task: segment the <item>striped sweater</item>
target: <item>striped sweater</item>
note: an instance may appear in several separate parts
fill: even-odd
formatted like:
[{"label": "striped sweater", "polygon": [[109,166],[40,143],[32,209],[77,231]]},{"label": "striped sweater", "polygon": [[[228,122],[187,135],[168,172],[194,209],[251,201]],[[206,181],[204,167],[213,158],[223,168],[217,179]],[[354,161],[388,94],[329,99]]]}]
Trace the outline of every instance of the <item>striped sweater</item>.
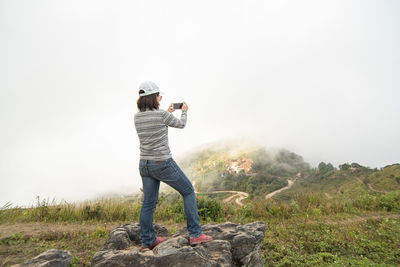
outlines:
[{"label": "striped sweater", "polygon": [[172,155],[168,143],[168,126],[176,128],[185,128],[187,117],[187,111],[183,110],[180,119],[176,118],[171,112],[160,109],[157,110],[147,110],[143,112],[139,112],[134,115],[134,121],[140,144],[140,159],[153,160],[157,161],[164,160],[172,157]]}]

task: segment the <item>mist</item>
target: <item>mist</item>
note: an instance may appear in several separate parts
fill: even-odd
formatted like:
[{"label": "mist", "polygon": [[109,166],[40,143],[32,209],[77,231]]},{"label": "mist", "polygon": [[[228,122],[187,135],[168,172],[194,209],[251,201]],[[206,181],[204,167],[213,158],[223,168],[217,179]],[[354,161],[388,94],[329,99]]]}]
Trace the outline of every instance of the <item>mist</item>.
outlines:
[{"label": "mist", "polygon": [[[285,148],[301,156],[314,167],[323,160],[336,166],[345,162],[354,162],[373,168],[400,162],[400,89],[400,34],[399,1],[278,1],[204,1],[196,3],[191,1],[0,1],[0,207],[9,201],[18,206],[35,204],[36,197],[70,201],[80,201],[111,193],[134,194],[142,184],[138,169],[139,144],[132,118],[137,111],[138,85],[145,80],[153,80],[165,94],[160,107],[166,109],[171,102],[186,101],[189,107],[187,126],[183,129],[169,129],[169,142],[173,157],[181,157],[202,145],[226,140],[251,141],[267,147]],[[180,110],[173,113],[179,118]]]}]

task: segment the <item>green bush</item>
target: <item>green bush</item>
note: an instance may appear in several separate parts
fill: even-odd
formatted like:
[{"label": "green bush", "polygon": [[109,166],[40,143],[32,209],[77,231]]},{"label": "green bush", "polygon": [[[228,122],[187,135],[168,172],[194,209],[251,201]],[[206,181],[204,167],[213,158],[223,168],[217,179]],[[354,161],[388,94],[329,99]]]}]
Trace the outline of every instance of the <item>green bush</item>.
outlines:
[{"label": "green bush", "polygon": [[377,204],[378,208],[388,211],[399,211],[400,209],[400,191],[394,191],[387,193],[378,197],[378,202]]},{"label": "green bush", "polygon": [[206,221],[219,221],[224,219],[222,206],[221,206],[220,202],[217,201],[206,196],[199,196],[197,199],[198,211],[200,219]]}]

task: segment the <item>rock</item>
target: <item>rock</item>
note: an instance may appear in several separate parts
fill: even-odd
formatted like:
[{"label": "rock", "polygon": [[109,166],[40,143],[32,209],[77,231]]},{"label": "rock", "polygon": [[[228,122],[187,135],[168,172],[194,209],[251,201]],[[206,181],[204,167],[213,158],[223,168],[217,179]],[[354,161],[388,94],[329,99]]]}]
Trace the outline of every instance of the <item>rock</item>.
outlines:
[{"label": "rock", "polygon": [[[140,226],[137,222],[133,224],[125,224],[116,228],[111,232],[110,237],[103,246],[102,250],[110,249],[114,249],[119,250],[125,249],[132,245],[141,245]],[[157,236],[169,236],[168,230],[164,227],[158,224],[154,224],[154,229]]]},{"label": "rock", "polygon": [[[214,240],[206,243],[190,246],[188,233],[185,227],[180,230],[166,241],[160,244],[152,250],[147,250],[140,252],[141,243],[140,236],[140,227],[138,223],[122,225],[116,228],[111,232],[110,237],[106,242],[101,250],[94,255],[92,262],[92,266],[98,267],[107,266],[169,266],[191,267],[196,266],[203,267],[252,266],[263,266],[263,262],[259,252],[264,238],[266,224],[263,222],[255,222],[244,225],[239,225],[228,222],[228,223],[214,225],[208,224],[202,226],[204,233],[212,236]],[[162,226],[157,224],[154,226],[158,236],[169,236],[168,231]]]},{"label": "rock", "polygon": [[59,250],[55,249],[51,249],[39,255],[34,258],[27,261],[22,264],[13,265],[12,267],[38,267],[36,266],[45,267],[67,267],[69,266],[71,262],[72,256],[68,251]]},{"label": "rock", "polygon": [[223,240],[213,240],[213,241],[205,243],[202,244],[202,245],[208,253],[210,258],[218,263],[217,267],[218,266],[232,266],[232,247],[229,241]]}]

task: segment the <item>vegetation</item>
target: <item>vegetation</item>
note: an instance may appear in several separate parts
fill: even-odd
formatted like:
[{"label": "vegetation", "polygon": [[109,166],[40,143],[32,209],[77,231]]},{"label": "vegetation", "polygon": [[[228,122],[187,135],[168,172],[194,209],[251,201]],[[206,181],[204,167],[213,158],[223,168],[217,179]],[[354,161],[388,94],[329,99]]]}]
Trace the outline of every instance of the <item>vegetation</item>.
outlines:
[{"label": "vegetation", "polygon": [[400,164],[395,164],[387,166],[379,170],[362,166],[356,163],[339,165],[339,169],[325,167],[329,164],[320,163],[318,169],[310,169],[304,173],[303,177],[298,179],[291,189],[283,192],[276,199],[283,200],[289,201],[295,194],[311,192],[318,192],[325,195],[328,198],[343,198],[341,199],[353,198],[354,196],[367,195],[371,196],[384,194],[396,190],[400,190]]},{"label": "vegetation", "polygon": [[0,266],[10,266],[16,263],[22,263],[30,258],[34,257],[43,252],[51,248],[68,250],[73,255],[72,266],[90,266],[91,259],[108,238],[109,234],[104,228],[99,226],[94,231],[88,232],[81,232],[77,231],[67,232],[52,232],[44,233],[38,236],[34,236],[24,235],[20,232],[16,232],[10,236],[6,237],[0,239]]},{"label": "vegetation", "polygon": [[[297,194],[290,203],[255,198],[242,207],[236,207],[231,203],[227,203],[205,196],[198,196],[199,213],[203,223],[214,223],[228,221],[243,223],[259,220],[267,222],[268,226],[262,252],[265,262],[270,265],[287,266],[302,264],[308,266],[323,264],[353,265],[400,264],[400,192],[399,190],[384,194],[370,195],[366,194],[347,200],[340,199],[330,200],[318,193]],[[87,202],[83,205],[65,204],[51,205],[45,201],[41,201],[38,206],[29,208],[9,208],[0,211],[0,224],[14,223],[39,222],[44,225],[63,222],[77,222],[102,225],[106,223],[110,224],[117,221],[121,224],[132,221],[137,223],[140,209],[140,200],[134,203],[107,199],[92,203]],[[69,249],[75,256],[74,260],[76,266],[89,265],[92,257],[105,241],[111,230],[99,226],[89,232],[52,233],[39,237],[31,237],[17,232],[13,236],[0,239],[0,258],[3,264],[14,263],[17,258],[21,262],[51,248]],[[155,214],[155,221],[171,227],[172,232],[185,224],[185,219],[182,201],[178,195],[161,195]]]},{"label": "vegetation", "polygon": [[[287,180],[296,176],[297,173],[305,172],[310,169],[309,164],[305,162],[302,157],[292,152],[285,150],[280,150],[276,152],[269,152],[264,148],[256,148],[232,152],[232,148],[213,149],[209,148],[195,152],[179,162],[181,167],[195,183],[197,189],[201,192],[211,192],[217,190],[228,190],[243,191],[249,193],[251,197],[263,195],[274,191],[288,185]],[[241,169],[234,171],[229,168],[229,164],[244,159],[251,159],[251,173]]]},{"label": "vegetation", "polygon": [[341,223],[335,223],[324,221],[317,221],[313,223],[303,218],[297,218],[281,221],[274,221],[269,224],[269,229],[266,233],[263,249],[264,259],[268,266],[395,266],[400,264],[400,218],[385,218],[384,216],[376,219],[368,219],[354,222],[350,220],[344,221]]},{"label": "vegetation", "polygon": [[[222,222],[228,220],[241,223],[249,221],[275,219],[273,218],[286,219],[295,216],[310,216],[316,214],[330,216],[338,214],[345,214],[358,215],[367,212],[400,212],[400,190],[382,194],[362,194],[353,198],[345,199],[329,199],[318,193],[307,193],[294,195],[292,202],[281,202],[273,200],[266,200],[260,197],[247,202],[246,206],[238,207],[231,203],[225,203],[201,194],[197,198],[199,214],[203,222]],[[25,208],[18,207],[0,210],[0,223],[21,222],[100,222],[104,223],[118,221],[139,221],[141,204],[138,196],[138,201],[133,203],[110,199],[105,199],[95,202],[87,202],[83,204],[63,204],[53,205],[43,200],[37,207]],[[155,220],[179,223],[186,221],[183,209],[183,202],[181,197],[176,194],[161,194],[155,213]]]},{"label": "vegetation", "polygon": [[[208,148],[197,151],[179,161],[181,167],[195,183],[196,190],[206,193],[221,190],[230,190],[248,192],[251,199],[263,196],[288,185],[288,179],[296,180],[294,186],[275,197],[281,201],[291,201],[295,194],[317,192],[323,194],[329,198],[341,198],[345,199],[355,195],[380,193],[384,193],[400,189],[400,164],[389,165],[379,170],[366,167],[356,163],[342,163],[337,170],[332,164],[323,162],[319,163],[317,168],[312,168],[305,162],[301,156],[286,150],[268,151],[264,148],[256,147],[250,149],[234,150],[231,146],[216,149]],[[240,169],[233,170],[229,165],[246,159],[252,159],[251,172]]]},{"label": "vegetation", "polygon": [[[246,223],[254,221],[265,221],[267,225],[266,234],[261,253],[266,266],[391,266],[400,265],[400,164],[395,164],[379,169],[372,169],[356,163],[345,163],[336,168],[330,163],[321,162],[317,168],[311,168],[299,155],[283,150],[272,153],[260,148],[233,152],[228,148],[216,150],[207,148],[190,155],[179,163],[186,174],[195,181],[195,188],[202,193],[197,194],[198,209],[202,223],[218,223],[229,221],[236,223]],[[27,260],[50,248],[67,249],[74,255],[73,266],[89,266],[94,253],[101,248],[113,227],[130,222],[138,222],[141,208],[142,196],[138,195],[127,198],[107,199],[77,203],[57,202],[37,198],[36,205],[28,208],[14,207],[10,203],[0,208],[0,265],[7,266]],[[182,198],[174,191],[161,192],[155,212],[155,222],[165,225],[172,233],[185,225],[186,219],[184,214]],[[62,224],[69,229],[44,232],[40,235],[20,231],[16,227],[10,235],[1,230],[11,226],[26,227],[36,223],[44,228]],[[244,206],[238,206],[234,201],[225,202],[233,194],[226,192],[212,193],[216,190],[227,190],[249,192],[249,198],[243,200]],[[252,171],[230,169],[232,162],[252,158]],[[292,187],[267,200],[264,195],[288,185],[288,179],[295,180]]]}]

